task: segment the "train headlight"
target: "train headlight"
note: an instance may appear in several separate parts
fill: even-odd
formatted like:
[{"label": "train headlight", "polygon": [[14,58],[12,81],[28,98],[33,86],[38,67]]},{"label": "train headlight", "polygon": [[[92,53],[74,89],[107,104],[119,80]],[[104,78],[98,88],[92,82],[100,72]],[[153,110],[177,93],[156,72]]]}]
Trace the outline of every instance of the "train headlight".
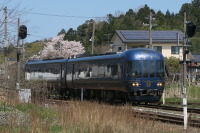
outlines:
[{"label": "train headlight", "polygon": [[131,84],[133,85],[131,86],[140,86],[140,84],[136,82]]},{"label": "train headlight", "polygon": [[159,82],[158,84],[157,82],[157,86],[163,86],[163,84]]}]

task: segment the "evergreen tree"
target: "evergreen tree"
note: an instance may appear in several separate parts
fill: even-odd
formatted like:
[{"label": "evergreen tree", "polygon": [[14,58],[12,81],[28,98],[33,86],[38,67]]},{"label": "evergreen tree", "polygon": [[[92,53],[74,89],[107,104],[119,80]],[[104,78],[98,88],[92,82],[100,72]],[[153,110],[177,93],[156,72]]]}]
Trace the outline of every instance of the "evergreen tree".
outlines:
[{"label": "evergreen tree", "polygon": [[76,30],[73,30],[73,28],[70,28],[67,32],[66,34],[65,32],[64,40],[73,41],[77,40]]},{"label": "evergreen tree", "polygon": [[57,36],[62,35],[60,34],[65,34],[66,33],[65,29],[62,29],[58,34]]}]

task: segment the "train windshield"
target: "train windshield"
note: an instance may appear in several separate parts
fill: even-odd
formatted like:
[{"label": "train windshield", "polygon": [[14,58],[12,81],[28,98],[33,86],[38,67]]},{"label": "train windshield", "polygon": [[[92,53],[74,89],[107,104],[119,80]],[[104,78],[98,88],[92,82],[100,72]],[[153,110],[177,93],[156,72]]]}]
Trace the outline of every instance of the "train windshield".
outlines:
[{"label": "train windshield", "polygon": [[160,60],[154,61],[156,60],[142,60],[144,61],[138,60],[134,60],[136,61],[128,61],[126,64],[126,76],[129,77],[137,78],[146,77],[146,78],[150,77],[152,78],[156,76],[157,77],[164,77],[164,62]]},{"label": "train windshield", "polygon": [[156,71],[156,76],[159,77],[164,77],[164,69],[165,71],[164,66],[164,62],[160,60],[157,60],[156,63],[156,68],[157,66]]},{"label": "train windshield", "polygon": [[136,60],[134,61],[128,61],[126,65],[126,76],[129,77],[140,78],[141,76],[141,61],[140,60]]}]

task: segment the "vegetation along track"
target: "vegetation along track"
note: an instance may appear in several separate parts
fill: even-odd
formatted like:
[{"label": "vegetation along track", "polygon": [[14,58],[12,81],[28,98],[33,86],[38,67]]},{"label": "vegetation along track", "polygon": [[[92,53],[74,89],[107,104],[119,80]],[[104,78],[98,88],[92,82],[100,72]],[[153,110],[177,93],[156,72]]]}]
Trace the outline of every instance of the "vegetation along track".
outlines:
[{"label": "vegetation along track", "polygon": [[[139,109],[134,109],[134,107],[132,108],[133,114],[136,117],[152,120],[156,120],[164,122],[172,123],[177,124],[182,124],[183,126],[183,116],[182,114],[168,113],[162,111],[164,110],[175,111],[180,112],[184,110],[182,108],[174,107],[165,106],[151,105],[139,105],[137,106]],[[196,109],[188,108],[188,113],[190,113],[188,119],[188,125],[194,127],[200,127],[200,118],[198,116],[200,113],[200,109]],[[46,99],[45,102],[46,104],[44,105],[48,107],[48,104],[65,104],[67,106],[69,101],[62,100]],[[143,107],[148,108],[157,109],[157,111],[153,110],[155,111],[145,109],[141,109]],[[196,117],[192,116],[193,113],[197,114]],[[4,89],[6,90],[5,87]]]},{"label": "vegetation along track", "polygon": [[[184,123],[183,119],[183,115],[179,114],[163,112],[159,111],[153,111],[141,109],[135,109],[134,107],[132,108],[133,114],[136,117],[147,119],[160,121],[165,122],[176,124],[183,125]],[[139,105],[138,107],[144,107],[155,108],[164,110],[177,111],[182,111],[182,108],[171,107],[165,106],[147,105]],[[188,121],[188,125],[192,127],[196,127],[200,128],[200,118],[192,118],[191,114],[190,116],[189,114]],[[50,104],[68,104],[68,101],[60,100],[52,100],[52,99],[47,102]],[[189,109],[189,111],[187,112],[193,113],[200,114],[200,109]],[[195,111],[192,111],[193,110]]]}]

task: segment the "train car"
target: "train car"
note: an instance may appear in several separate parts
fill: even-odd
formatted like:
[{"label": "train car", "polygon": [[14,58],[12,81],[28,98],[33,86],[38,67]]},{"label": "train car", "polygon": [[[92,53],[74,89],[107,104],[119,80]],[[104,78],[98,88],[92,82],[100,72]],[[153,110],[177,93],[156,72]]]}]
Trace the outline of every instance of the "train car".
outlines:
[{"label": "train car", "polygon": [[134,102],[158,102],[162,95],[164,89],[165,79],[165,75],[164,58],[162,54],[152,49],[138,48],[134,49],[131,49],[121,53],[117,54],[86,57],[69,59],[43,60],[36,60],[28,61],[25,65],[25,76],[26,80],[45,80],[48,82],[49,88],[55,88],[60,89],[61,94],[70,97],[80,97],[81,90],[84,90],[83,95],[85,99],[93,99],[116,100],[122,100]]}]

